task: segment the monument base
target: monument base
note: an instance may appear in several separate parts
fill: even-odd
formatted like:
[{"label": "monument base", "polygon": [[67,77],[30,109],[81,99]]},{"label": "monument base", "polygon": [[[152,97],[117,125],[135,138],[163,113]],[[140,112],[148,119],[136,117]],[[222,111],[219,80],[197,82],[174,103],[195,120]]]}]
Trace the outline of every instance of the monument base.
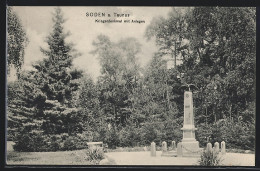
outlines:
[{"label": "monument base", "polygon": [[199,142],[195,140],[196,141],[186,141],[184,138],[178,147],[177,152],[177,156],[180,157],[198,157],[202,154],[200,153],[204,150],[201,148],[199,148]]}]

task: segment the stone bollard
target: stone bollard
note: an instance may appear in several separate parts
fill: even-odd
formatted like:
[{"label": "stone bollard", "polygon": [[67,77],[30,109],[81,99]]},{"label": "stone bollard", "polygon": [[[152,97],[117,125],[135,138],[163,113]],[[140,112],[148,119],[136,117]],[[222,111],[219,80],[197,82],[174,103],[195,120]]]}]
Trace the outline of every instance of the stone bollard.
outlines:
[{"label": "stone bollard", "polygon": [[208,151],[212,151],[212,144],[211,143],[207,143],[206,151],[207,150]]},{"label": "stone bollard", "polygon": [[167,151],[167,144],[164,140],[162,143],[162,153],[168,152]]},{"label": "stone bollard", "polygon": [[219,143],[217,142],[214,143],[214,148],[215,152],[217,152],[218,154],[219,150]]},{"label": "stone bollard", "polygon": [[222,154],[226,154],[226,146],[224,141],[222,141],[221,144],[221,152]]},{"label": "stone bollard", "polygon": [[175,141],[172,141],[172,150],[175,151],[176,149],[176,145]]},{"label": "stone bollard", "polygon": [[178,157],[182,157],[183,156],[182,149],[182,143],[180,141],[177,145],[177,155]]},{"label": "stone bollard", "polygon": [[153,141],[151,144],[151,156],[154,157],[156,156],[156,145]]}]

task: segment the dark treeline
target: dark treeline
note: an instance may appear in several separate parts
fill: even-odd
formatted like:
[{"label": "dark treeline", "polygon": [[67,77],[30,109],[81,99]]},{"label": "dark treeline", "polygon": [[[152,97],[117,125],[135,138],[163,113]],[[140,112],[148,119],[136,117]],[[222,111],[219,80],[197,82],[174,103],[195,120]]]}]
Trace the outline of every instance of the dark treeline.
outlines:
[{"label": "dark treeline", "polygon": [[[147,27],[145,36],[148,40],[154,38],[159,49],[145,68],[138,66],[137,58],[142,47],[135,38],[125,38],[113,43],[107,35],[100,35],[92,42],[95,49],[91,53],[99,58],[101,69],[101,75],[95,83],[88,75],[73,67],[72,60],[78,55],[71,44],[66,43],[65,38],[69,35],[64,33],[62,11],[58,7],[53,17],[54,24],[53,29],[47,39],[49,49],[41,49],[47,58],[33,65],[34,70],[20,72],[18,81],[8,83],[8,139],[15,142],[15,151],[46,151],[69,150],[85,148],[85,143],[89,141],[102,141],[108,144],[109,148],[141,146],[149,145],[153,140],[158,144],[164,141],[169,142],[173,140],[179,142],[182,138],[182,133],[180,129],[183,125],[183,95],[184,91],[181,87],[184,83],[195,84],[198,88],[193,91],[195,122],[197,128],[196,137],[202,147],[206,144],[208,136],[211,143],[224,140],[229,148],[249,149],[254,150],[255,146],[255,78],[256,34],[256,8],[196,7],[191,8],[173,8],[167,18],[154,18],[151,24]],[[175,67],[167,69],[165,58],[166,54],[178,62]]]}]

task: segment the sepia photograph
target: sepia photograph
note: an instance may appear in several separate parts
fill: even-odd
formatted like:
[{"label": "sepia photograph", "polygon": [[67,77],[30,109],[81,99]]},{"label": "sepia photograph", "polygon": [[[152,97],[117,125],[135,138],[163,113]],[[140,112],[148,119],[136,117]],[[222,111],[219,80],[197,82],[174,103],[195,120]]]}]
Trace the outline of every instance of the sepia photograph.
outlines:
[{"label": "sepia photograph", "polygon": [[6,6],[6,66],[7,70],[6,91],[6,166],[34,165],[55,166],[61,165],[80,166],[198,166],[204,167],[239,166],[255,166],[256,112],[256,7],[184,6],[180,7],[160,6]]}]

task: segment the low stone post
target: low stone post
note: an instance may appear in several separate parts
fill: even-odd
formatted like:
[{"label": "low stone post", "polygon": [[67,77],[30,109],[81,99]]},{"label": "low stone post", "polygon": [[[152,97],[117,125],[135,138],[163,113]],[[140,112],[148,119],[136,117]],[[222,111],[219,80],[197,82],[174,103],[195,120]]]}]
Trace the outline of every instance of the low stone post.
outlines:
[{"label": "low stone post", "polygon": [[212,151],[212,144],[211,143],[207,143],[206,151],[207,150],[208,151]]},{"label": "low stone post", "polygon": [[177,155],[178,157],[182,157],[183,156],[182,149],[182,143],[180,141],[177,145]]},{"label": "low stone post", "polygon": [[175,141],[172,141],[172,150],[175,151],[176,149],[176,145]]},{"label": "low stone post", "polygon": [[162,143],[162,153],[167,152],[167,144],[164,140]]},{"label": "low stone post", "polygon": [[217,152],[218,154],[219,150],[219,143],[217,142],[214,143],[214,148],[215,152]]},{"label": "low stone post", "polygon": [[156,146],[155,142],[152,142],[151,145],[151,156],[154,157],[156,156]]},{"label": "low stone post", "polygon": [[226,146],[224,141],[222,141],[221,144],[221,152],[222,154],[226,154]]}]

